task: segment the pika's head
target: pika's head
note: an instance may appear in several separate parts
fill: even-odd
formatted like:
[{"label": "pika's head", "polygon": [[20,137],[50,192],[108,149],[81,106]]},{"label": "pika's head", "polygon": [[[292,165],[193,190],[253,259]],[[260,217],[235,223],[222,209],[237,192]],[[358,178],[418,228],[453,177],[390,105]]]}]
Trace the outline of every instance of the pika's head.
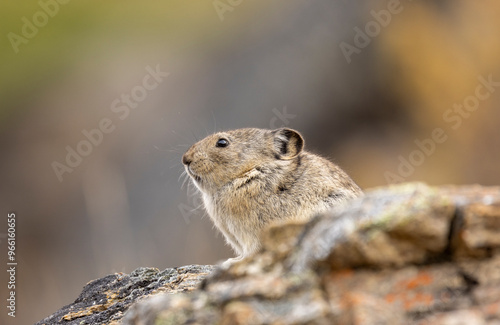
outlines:
[{"label": "pika's head", "polygon": [[299,132],[286,128],[271,130],[251,128],[245,128],[213,134],[196,143],[183,155],[182,160],[186,171],[200,190],[208,194],[212,193],[224,186],[239,179],[249,178],[255,171],[273,170],[277,166],[285,166],[299,156],[303,149],[304,141]]}]

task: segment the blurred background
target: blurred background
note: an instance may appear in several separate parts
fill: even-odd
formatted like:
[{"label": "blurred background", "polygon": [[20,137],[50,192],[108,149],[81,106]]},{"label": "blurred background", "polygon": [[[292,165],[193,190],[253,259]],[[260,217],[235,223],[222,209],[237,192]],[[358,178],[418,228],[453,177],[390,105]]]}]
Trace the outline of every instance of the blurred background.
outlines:
[{"label": "blurred background", "polygon": [[[5,307],[0,313],[1,324],[32,324],[74,300],[87,282],[113,272],[130,272],[139,266],[153,266],[161,269],[189,264],[213,264],[232,255],[212,226],[191,186],[182,185],[180,156],[192,144],[213,131],[245,127],[275,128],[285,126],[297,129],[305,136],[307,149],[328,157],[345,169],[364,189],[393,182],[421,180],[430,184],[500,184],[500,2],[495,0],[385,1],[344,0],[208,1],[84,1],[29,0],[20,2],[4,1],[0,4],[1,35],[0,42],[0,201],[2,220],[0,230],[2,268],[6,266],[7,212],[17,213],[17,318],[9,318]],[[7,298],[7,273],[0,271],[0,290],[4,303]],[[432,139],[436,129],[440,129],[439,143]]]}]

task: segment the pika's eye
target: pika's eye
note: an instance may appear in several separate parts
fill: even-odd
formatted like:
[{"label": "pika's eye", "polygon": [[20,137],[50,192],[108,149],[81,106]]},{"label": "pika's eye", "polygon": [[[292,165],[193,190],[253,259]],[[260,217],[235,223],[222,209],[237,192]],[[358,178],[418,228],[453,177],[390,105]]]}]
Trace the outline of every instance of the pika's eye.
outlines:
[{"label": "pika's eye", "polygon": [[216,142],[216,147],[227,147],[229,145],[229,141],[227,139],[221,138]]}]

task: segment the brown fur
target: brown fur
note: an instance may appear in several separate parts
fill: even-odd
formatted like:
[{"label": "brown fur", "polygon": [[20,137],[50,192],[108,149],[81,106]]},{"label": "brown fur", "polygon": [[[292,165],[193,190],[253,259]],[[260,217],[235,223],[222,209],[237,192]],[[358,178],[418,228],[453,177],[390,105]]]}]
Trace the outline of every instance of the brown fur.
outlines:
[{"label": "brown fur", "polygon": [[[265,228],[271,224],[290,221],[306,221],[318,214],[342,202],[361,195],[362,191],[344,171],[328,160],[303,150],[304,140],[298,131],[285,128],[274,130],[248,128],[216,133],[209,136],[193,145],[184,155],[182,159],[188,174],[202,194],[206,210],[217,228],[223,233],[227,241],[241,258],[257,251],[261,245],[261,236]],[[229,143],[226,147],[216,146],[219,139],[226,139]]]}]

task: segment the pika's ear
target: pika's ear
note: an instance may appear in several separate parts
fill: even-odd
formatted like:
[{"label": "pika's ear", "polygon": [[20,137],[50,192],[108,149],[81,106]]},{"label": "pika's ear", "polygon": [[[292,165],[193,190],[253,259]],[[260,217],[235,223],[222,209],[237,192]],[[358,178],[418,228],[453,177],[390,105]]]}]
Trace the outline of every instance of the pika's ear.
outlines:
[{"label": "pika's ear", "polygon": [[285,128],[281,128],[272,131],[273,135],[273,140],[274,150],[278,157],[286,160],[295,158],[303,149],[304,145],[304,140],[300,133],[292,129]]}]

